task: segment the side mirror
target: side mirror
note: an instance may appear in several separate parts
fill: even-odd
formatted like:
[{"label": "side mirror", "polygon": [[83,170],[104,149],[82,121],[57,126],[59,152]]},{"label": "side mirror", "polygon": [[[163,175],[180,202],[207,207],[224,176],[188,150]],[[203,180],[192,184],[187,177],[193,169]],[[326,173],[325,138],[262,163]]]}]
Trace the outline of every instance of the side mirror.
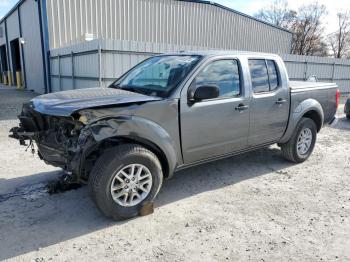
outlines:
[{"label": "side mirror", "polygon": [[212,86],[199,86],[194,92],[193,97],[189,100],[193,102],[198,102],[203,100],[212,99],[219,97],[219,87],[214,85]]}]

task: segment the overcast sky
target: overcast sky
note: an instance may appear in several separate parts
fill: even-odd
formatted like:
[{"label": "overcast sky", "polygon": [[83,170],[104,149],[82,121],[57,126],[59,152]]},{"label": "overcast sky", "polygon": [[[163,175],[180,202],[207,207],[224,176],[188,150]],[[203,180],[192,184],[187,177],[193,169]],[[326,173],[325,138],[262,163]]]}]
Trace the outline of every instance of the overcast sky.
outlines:
[{"label": "overcast sky", "polygon": [[[247,14],[252,15],[258,11],[261,8],[268,5],[273,1],[271,0],[211,0],[213,1]],[[323,4],[328,8],[329,14],[324,22],[326,26],[326,32],[329,33],[335,31],[337,26],[336,12],[343,10],[347,5],[350,10],[350,0],[318,0],[319,3]],[[0,18],[4,16],[15,4],[19,0],[0,0]],[[289,4],[291,8],[296,9],[304,3],[305,4],[314,2],[314,0],[288,0]]]}]

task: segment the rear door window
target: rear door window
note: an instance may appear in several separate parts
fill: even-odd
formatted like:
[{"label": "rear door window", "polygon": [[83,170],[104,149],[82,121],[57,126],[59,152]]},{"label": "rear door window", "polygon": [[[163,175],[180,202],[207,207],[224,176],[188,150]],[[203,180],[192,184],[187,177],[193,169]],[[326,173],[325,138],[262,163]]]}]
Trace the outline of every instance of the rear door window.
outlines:
[{"label": "rear door window", "polygon": [[249,61],[249,65],[251,76],[253,92],[256,93],[267,92],[270,90],[269,87],[269,82],[268,73],[266,65],[265,60],[261,59],[254,59],[250,60]]},{"label": "rear door window", "polygon": [[256,93],[266,92],[273,91],[277,89],[279,85],[279,81],[277,68],[276,64],[273,60],[255,59],[250,59],[249,62],[253,92]]},{"label": "rear door window", "polygon": [[267,68],[268,66],[268,71],[270,87],[270,91],[272,91],[278,88],[279,84],[278,77],[277,68],[275,62],[272,60],[266,60]]}]

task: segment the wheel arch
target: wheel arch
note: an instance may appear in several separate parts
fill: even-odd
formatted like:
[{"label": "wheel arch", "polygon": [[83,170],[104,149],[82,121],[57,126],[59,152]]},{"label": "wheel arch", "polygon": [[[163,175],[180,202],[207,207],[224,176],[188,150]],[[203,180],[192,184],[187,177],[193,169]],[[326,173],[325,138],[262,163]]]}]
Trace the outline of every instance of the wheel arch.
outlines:
[{"label": "wheel arch", "polygon": [[323,121],[321,117],[320,113],[315,110],[309,110],[311,111],[307,111],[302,117],[302,118],[305,117],[303,118],[308,118],[314,121],[317,127],[317,132],[319,132],[323,124]]},{"label": "wheel arch", "polygon": [[[147,139],[141,137],[123,136],[113,136],[115,137],[110,137],[103,140],[100,145],[103,149],[104,150],[114,147],[116,147],[121,144],[137,144],[144,147],[156,155],[160,162],[162,167],[164,178],[168,178],[170,177],[172,173],[170,169],[169,162],[167,156],[164,152],[158,145],[151,141]],[[109,147],[103,146],[101,145],[107,145],[105,144],[110,145]],[[117,141],[117,144],[112,143],[110,142]]]},{"label": "wheel arch", "polygon": [[108,150],[108,148],[115,147],[121,144],[130,143],[141,145],[155,154],[161,163],[164,174],[164,178],[170,178],[172,175],[178,163],[177,151],[173,140],[169,134],[161,127],[155,123],[146,119],[135,117],[130,118],[111,118],[99,120],[89,126],[92,136],[96,142],[96,148],[88,155],[86,155],[85,160],[94,153],[99,152],[98,154],[101,155],[100,151]]},{"label": "wheel arch", "polygon": [[288,124],[288,126],[285,133],[281,139],[280,139],[279,143],[286,143],[291,137],[294,132],[296,127],[300,120],[304,117],[311,119],[314,121],[317,127],[317,132],[319,132],[323,125],[324,121],[324,114],[323,109],[321,105],[317,100],[313,99],[306,99],[300,103],[291,112]]}]

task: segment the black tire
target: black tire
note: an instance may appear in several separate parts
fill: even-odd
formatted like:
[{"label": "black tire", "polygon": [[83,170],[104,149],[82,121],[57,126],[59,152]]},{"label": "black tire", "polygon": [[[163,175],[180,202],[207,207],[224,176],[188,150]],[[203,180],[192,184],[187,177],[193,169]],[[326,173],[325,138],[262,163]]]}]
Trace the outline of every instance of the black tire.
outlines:
[{"label": "black tire", "polygon": [[[285,159],[295,163],[299,163],[303,162],[308,159],[308,158],[311,154],[313,151],[315,145],[317,134],[317,127],[315,123],[312,119],[308,118],[302,118],[297,125],[294,132],[292,136],[288,142],[284,144],[281,144],[281,149],[282,155]],[[312,139],[311,144],[308,150],[305,154],[301,155],[302,154],[298,154],[297,147],[298,138],[300,134],[305,128],[309,128],[311,131],[312,135]]]},{"label": "black tire", "polygon": [[[163,180],[163,175],[161,165],[155,154],[140,145],[134,144],[123,144],[105,151],[101,157],[100,156],[91,172],[89,179],[89,186],[90,194],[97,207],[101,210],[104,215],[115,220],[122,220],[134,217],[139,215],[140,211],[144,204],[152,202],[160,190]],[[120,205],[113,200],[110,187],[115,174],[123,168],[131,164],[141,164],[147,167],[151,173],[152,179],[152,184],[151,189],[147,197],[140,203],[134,206],[127,207]]]},{"label": "black tire", "polygon": [[346,114],[346,118],[350,120],[350,114]]}]

